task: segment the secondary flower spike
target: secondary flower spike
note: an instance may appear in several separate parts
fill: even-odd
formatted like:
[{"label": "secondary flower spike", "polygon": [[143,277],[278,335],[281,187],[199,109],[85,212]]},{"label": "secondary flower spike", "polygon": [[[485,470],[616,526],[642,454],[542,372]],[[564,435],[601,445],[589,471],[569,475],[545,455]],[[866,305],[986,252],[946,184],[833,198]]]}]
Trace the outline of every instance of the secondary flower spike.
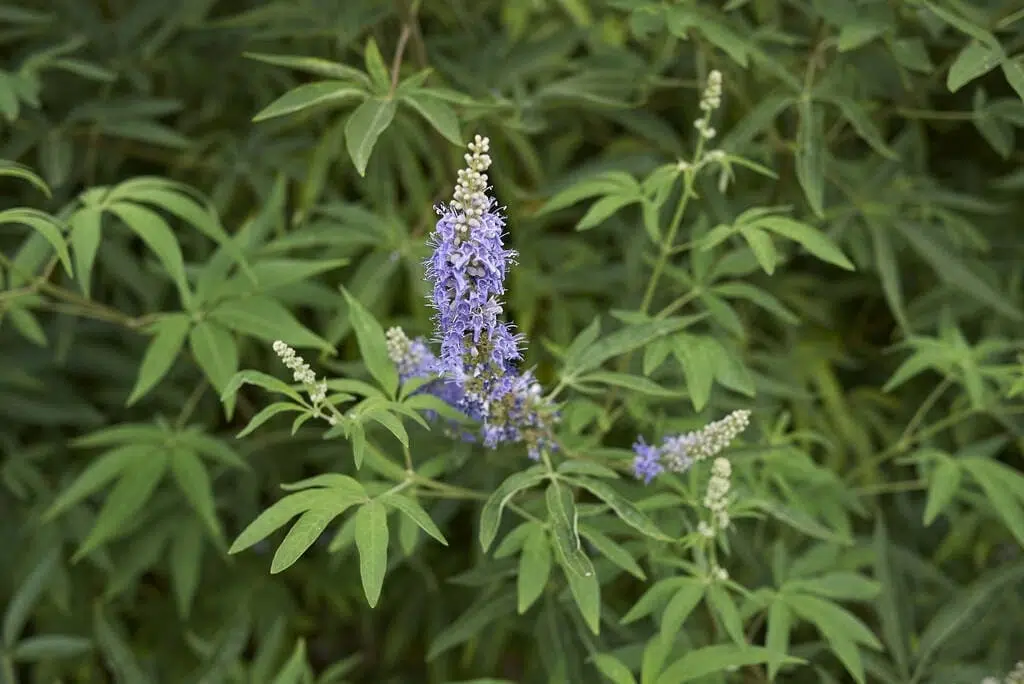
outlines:
[{"label": "secondary flower spike", "polygon": [[725,449],[749,424],[750,412],[746,410],[736,410],[720,420],[708,424],[702,429],[667,438],[657,447],[648,444],[640,437],[632,448],[635,454],[634,465],[634,474],[648,483],[664,470],[680,473],[685,472],[693,464],[707,459],[716,455]]}]

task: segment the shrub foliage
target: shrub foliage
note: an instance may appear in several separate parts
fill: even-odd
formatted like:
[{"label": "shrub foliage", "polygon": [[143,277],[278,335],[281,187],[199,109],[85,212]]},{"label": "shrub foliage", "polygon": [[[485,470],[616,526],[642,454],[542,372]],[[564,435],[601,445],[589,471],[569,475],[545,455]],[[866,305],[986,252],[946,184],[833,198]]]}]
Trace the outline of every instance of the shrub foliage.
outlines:
[{"label": "shrub foliage", "polygon": [[[1024,123],[1024,11],[1008,0],[453,0],[19,0],[0,6],[4,55],[0,64],[0,360],[0,683],[43,683],[611,682],[618,684],[749,682],[969,683],[1006,675],[1024,655],[1024,239],[1019,227],[1024,156],[1014,140]],[[494,289],[525,358],[442,391],[460,361],[410,374],[410,361],[439,355],[430,260],[469,140],[490,138],[487,187],[516,257]],[[492,372],[523,380],[485,414],[467,398]],[[531,415],[551,433],[494,431]]]}]

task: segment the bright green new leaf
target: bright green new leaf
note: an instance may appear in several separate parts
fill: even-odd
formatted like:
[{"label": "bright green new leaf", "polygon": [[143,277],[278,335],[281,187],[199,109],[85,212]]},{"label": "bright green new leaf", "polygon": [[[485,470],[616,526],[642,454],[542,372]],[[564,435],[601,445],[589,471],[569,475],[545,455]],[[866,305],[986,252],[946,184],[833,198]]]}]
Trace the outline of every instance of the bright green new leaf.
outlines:
[{"label": "bright green new leaf", "polygon": [[332,510],[344,504],[351,505],[346,498],[330,488],[299,491],[284,497],[265,510],[241,532],[228,550],[228,554],[235,554],[248,548],[272,534],[301,512],[315,509]]},{"label": "bright green new leaf", "polygon": [[345,126],[345,141],[348,152],[360,176],[364,176],[371,153],[378,139],[391,123],[395,115],[396,105],[395,100],[375,97],[363,101],[349,117]]},{"label": "bright green new leaf", "polygon": [[[680,578],[679,587],[664,606],[664,611],[661,616],[660,632],[661,638],[667,641],[674,640],[689,616],[704,598],[708,585],[700,580],[693,578]],[[635,615],[638,603],[630,613]],[[668,587],[675,590],[676,583]]]},{"label": "bright green new leaf", "polygon": [[856,270],[854,266],[836,245],[824,234],[811,226],[789,218],[780,216],[767,216],[759,219],[753,224],[758,227],[763,228],[794,241],[801,245],[817,258],[850,271]]},{"label": "bright green new leaf", "polygon": [[386,505],[400,511],[426,533],[444,545],[449,545],[441,531],[420,504],[416,500],[401,494],[393,493],[380,496],[379,500]]},{"label": "bright green new leaf", "polygon": [[214,387],[222,396],[222,401],[233,407],[234,393],[228,393],[228,384],[238,370],[239,363],[238,350],[233,336],[227,329],[214,322],[201,321],[192,328],[189,334],[190,349],[198,365]]},{"label": "bright green new leaf", "polygon": [[929,477],[929,485],[927,499],[923,519],[924,525],[931,525],[942,511],[949,505],[958,491],[962,478],[962,470],[958,462],[945,454]]},{"label": "bright green new leaf", "polygon": [[418,89],[403,98],[403,102],[410,106],[436,130],[449,141],[456,145],[463,146],[463,141],[458,118],[454,110],[444,101],[432,95],[425,89]]},{"label": "bright green new leaf", "polygon": [[174,363],[183,345],[191,327],[191,322],[187,314],[172,314],[153,323],[150,329],[154,334],[141,361],[136,382],[126,402],[128,406],[133,405],[163,379]]},{"label": "bright green new leaf", "polygon": [[327,78],[342,80],[352,80],[366,87],[370,87],[370,82],[366,75],[357,69],[341,63],[314,57],[270,54],[246,52],[242,55],[254,60],[273,65],[289,68]]},{"label": "bright green new leaf", "polygon": [[624,665],[620,660],[609,654],[598,654],[593,657],[594,663],[605,678],[614,684],[636,684],[636,680],[629,668]]},{"label": "bright green new leaf", "polygon": [[264,108],[253,117],[254,123],[285,115],[291,114],[314,107],[327,104],[335,105],[356,99],[363,99],[368,95],[364,89],[354,86],[350,82],[335,80],[326,80],[301,85],[289,91]]}]

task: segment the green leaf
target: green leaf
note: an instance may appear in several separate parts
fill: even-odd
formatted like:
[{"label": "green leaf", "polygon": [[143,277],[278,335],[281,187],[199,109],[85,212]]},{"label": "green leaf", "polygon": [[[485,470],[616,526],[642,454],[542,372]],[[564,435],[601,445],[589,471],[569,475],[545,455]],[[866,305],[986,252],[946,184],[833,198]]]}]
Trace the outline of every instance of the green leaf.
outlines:
[{"label": "green leaf", "polygon": [[481,631],[489,624],[515,612],[517,603],[516,597],[510,591],[497,596],[486,596],[479,600],[453,622],[447,625],[437,636],[430,645],[427,655],[428,662],[455,646],[480,635]]},{"label": "green leaf", "polygon": [[768,612],[767,623],[767,630],[765,641],[766,648],[773,653],[768,662],[769,679],[774,681],[780,669],[789,650],[790,634],[793,622],[792,612],[783,599],[777,597],[771,604]]},{"label": "green leaf", "polygon": [[770,236],[764,231],[755,225],[741,225],[740,233],[747,243],[762,269],[769,275],[773,274],[779,261],[779,256]]},{"label": "green leaf", "polygon": [[651,538],[663,541],[672,541],[670,537],[661,532],[649,517],[616,490],[611,484],[598,480],[586,477],[574,477],[568,479],[573,483],[586,489],[607,504],[622,521],[634,529]]},{"label": "green leaf", "polygon": [[95,206],[84,206],[72,214],[68,221],[70,228],[69,238],[73,252],[76,276],[83,293],[88,297],[91,289],[91,274],[97,251],[101,240],[102,208]]},{"label": "green leaf", "polygon": [[14,161],[4,159],[0,161],[0,176],[12,177],[19,178],[33,185],[49,198],[52,194],[50,189],[43,179],[28,167]]},{"label": "green leaf", "polygon": [[453,109],[446,103],[423,90],[419,90],[404,97],[402,101],[410,106],[436,130],[449,141],[456,145],[463,146],[462,136],[457,115]]},{"label": "green leaf", "polygon": [[706,594],[709,606],[714,614],[718,617],[728,634],[736,643],[741,645],[745,644],[743,625],[739,612],[731,596],[722,585],[717,583],[709,586]]},{"label": "green leaf", "polygon": [[151,445],[129,444],[105,453],[93,460],[71,485],[61,493],[43,515],[43,520],[47,522],[99,490],[134,463],[154,457],[155,448]]},{"label": "green leaf", "polygon": [[51,245],[56,253],[66,273],[70,276],[72,272],[71,259],[66,242],[63,235],[63,226],[57,219],[39,210],[28,208],[15,208],[0,211],[0,224],[9,223],[18,223],[26,225],[33,229]]},{"label": "green leaf", "polygon": [[589,559],[582,550],[578,529],[578,517],[572,493],[568,487],[564,487],[556,480],[552,480],[546,490],[546,501],[552,532],[556,543],[555,547],[558,551],[560,563],[570,572],[584,576],[594,575],[594,569]]},{"label": "green leaf", "polygon": [[[190,348],[197,363],[216,390],[224,396],[228,389],[228,384],[238,370],[239,360],[235,340],[229,331],[220,325],[212,322],[202,321],[194,326],[189,333]],[[233,401],[233,394],[229,397]]]},{"label": "green leaf", "polygon": [[117,536],[129,521],[133,520],[149,500],[166,471],[168,464],[167,452],[155,451],[149,458],[136,460],[124,469],[122,476],[108,495],[92,529],[75,554],[75,560],[83,557],[102,544]]},{"label": "green leaf", "polygon": [[414,522],[419,528],[447,547],[448,543],[441,531],[423,508],[416,500],[402,494],[392,493],[383,495],[378,499],[387,506],[397,509]]},{"label": "green leaf", "polygon": [[584,199],[600,195],[625,194],[634,194],[639,191],[639,183],[630,175],[621,171],[607,171],[579,181],[550,198],[535,214],[539,216],[568,207]]},{"label": "green leaf", "polygon": [[375,98],[370,98],[361,103],[348,119],[345,128],[345,139],[348,152],[360,176],[365,176],[365,172],[372,150],[381,134],[386,130],[393,120],[396,110],[395,101],[391,99]]},{"label": "green leaf", "polygon": [[362,359],[373,377],[390,397],[394,398],[398,389],[399,379],[397,369],[387,354],[387,341],[382,327],[368,310],[345,289],[341,289],[348,305],[349,318],[357,337],[357,341]]},{"label": "green leaf", "polygon": [[865,676],[862,658],[857,647],[858,643],[880,650],[882,646],[875,636],[858,618],[834,603],[803,594],[786,594],[787,605],[802,618],[814,624],[822,634],[849,674],[860,684],[864,684]]},{"label": "green leaf", "polygon": [[869,601],[877,597],[881,589],[879,583],[852,572],[840,571],[831,571],[817,577],[802,579],[796,579],[785,582],[785,590],[797,590],[832,599]]},{"label": "green leaf", "polygon": [[371,78],[372,82],[376,86],[378,90],[385,91],[390,88],[391,78],[381,53],[374,38],[370,37],[366,44],[364,52],[364,65]]},{"label": "green leaf", "polygon": [[949,69],[946,85],[950,92],[955,92],[967,83],[989,72],[1001,63],[1003,58],[1002,50],[997,46],[986,46],[972,39],[961,51]]},{"label": "green leaf", "polygon": [[301,85],[289,91],[271,103],[255,115],[252,120],[258,122],[304,110],[309,108],[327,104],[337,104],[356,99],[364,99],[368,94],[361,88],[353,86],[350,82],[335,80],[325,80]]},{"label": "green leaf", "polygon": [[1002,597],[1004,591],[1024,580],[1024,561],[1017,561],[988,574],[956,593],[952,600],[947,600],[934,616],[921,633],[917,650],[917,662],[912,681],[921,681],[921,675],[931,666],[930,659],[948,641],[962,630],[976,628],[977,620],[981,617],[983,609],[990,608],[992,603]]},{"label": "green leaf", "polygon": [[673,333],[692,324],[695,319],[679,317],[672,317],[628,326],[605,336],[578,353],[572,366],[566,365],[562,372],[564,376],[573,376],[598,367],[607,360],[632,351],[643,346],[654,339]]},{"label": "green leaf", "polygon": [[931,525],[938,516],[949,504],[959,489],[962,478],[962,470],[957,461],[945,455],[940,461],[938,465],[929,477],[929,487],[923,521],[925,525]]},{"label": "green leaf", "polygon": [[97,646],[104,656],[105,665],[115,674],[116,681],[128,684],[148,684],[152,681],[142,668],[134,655],[132,647],[125,641],[114,627],[109,624],[102,611],[101,604],[97,602],[94,609],[93,631]]},{"label": "green leaf", "polygon": [[536,465],[524,471],[512,474],[499,485],[486,501],[481,512],[479,538],[482,549],[486,552],[493,542],[497,534],[503,511],[513,497],[521,491],[534,486],[548,478],[548,474],[542,465]]},{"label": "green leaf", "polygon": [[354,68],[344,64],[314,57],[244,52],[244,57],[277,66],[281,66],[332,79],[347,80],[352,80],[369,88],[370,82],[364,73]]},{"label": "green leaf", "polygon": [[[593,634],[598,635],[600,631],[600,614],[601,610],[600,591],[600,586],[596,573],[591,570],[590,574],[584,575],[562,562],[563,573],[566,577],[574,600],[589,629]],[[566,559],[564,555],[561,560]]]},{"label": "green leaf", "polygon": [[625,548],[603,533],[592,527],[580,525],[580,534],[602,555],[619,567],[641,580],[646,580],[646,575],[633,556]]},{"label": "green leaf", "polygon": [[860,102],[850,97],[838,95],[831,95],[826,99],[837,106],[845,119],[849,122],[860,137],[871,146],[871,148],[884,157],[891,159],[898,159],[897,153],[885,143],[881,133],[862,106]]},{"label": "green leaf", "polygon": [[172,587],[179,615],[185,619],[189,617],[199,582],[202,565],[203,535],[199,525],[191,521],[187,524],[179,525],[172,538],[168,554]]},{"label": "green leaf", "polygon": [[962,458],[960,464],[981,487],[984,491],[987,499],[1020,545],[1024,548],[1024,486],[1015,492],[1012,486],[1015,477],[1021,477],[1019,473],[993,460],[978,457]]},{"label": "green leaf", "polygon": [[552,560],[550,543],[544,528],[537,524],[529,524],[529,532],[523,545],[519,563],[519,571],[517,577],[517,603],[519,615],[525,613],[543,592],[547,584],[552,564]]},{"label": "green leaf", "polygon": [[379,599],[387,566],[387,553],[389,536],[386,507],[380,502],[373,500],[360,507],[355,516],[355,537],[360,559],[360,573],[365,594],[370,607],[375,607]]},{"label": "green leaf", "polygon": [[896,221],[891,225],[906,239],[917,254],[930,265],[941,280],[957,288],[994,309],[1015,320],[1021,320],[1024,316],[1006,297],[965,265],[963,261],[955,256],[958,251],[945,241],[937,238],[933,231],[922,230],[922,226]]},{"label": "green leaf", "polygon": [[236,438],[241,438],[251,433],[261,426],[271,418],[283,412],[305,412],[304,408],[288,402],[276,402],[265,407],[251,418],[247,425],[236,435]]},{"label": "green leaf", "polygon": [[706,337],[687,334],[677,334],[672,339],[672,351],[683,371],[691,401],[695,409],[699,411],[703,409],[709,401],[714,379],[714,352],[711,347],[716,343]]},{"label": "green leaf", "polygon": [[608,371],[596,371],[577,378],[577,383],[584,384],[589,382],[625,388],[646,396],[663,397],[680,397],[680,392],[667,389],[646,377]]},{"label": "green leaf", "polygon": [[303,638],[297,640],[294,650],[289,658],[275,677],[272,684],[302,684],[305,672],[307,668],[305,642]]},{"label": "green leaf", "polygon": [[338,493],[331,489],[314,489],[294,493],[284,497],[265,510],[241,532],[228,550],[228,554],[235,554],[250,547],[269,536],[297,515],[312,508],[329,509],[339,505]]},{"label": "green leaf", "polygon": [[281,380],[260,371],[246,370],[233,375],[222,391],[221,399],[225,401],[233,399],[240,387],[246,384],[255,385],[276,393],[283,394],[298,402],[302,401],[302,396],[289,385]]},{"label": "green leaf", "polygon": [[252,296],[241,299],[233,299],[219,305],[208,314],[210,319],[238,332],[270,342],[280,340],[293,347],[306,348],[314,348],[333,353],[334,349],[331,344],[305,327],[278,301],[269,297],[259,296]]},{"label": "green leaf", "polygon": [[1021,62],[1019,55],[1017,58],[1004,58],[1001,65],[1004,76],[1009,84],[1014,90],[1022,101],[1024,101],[1024,66]]},{"label": "green leaf", "polygon": [[789,218],[778,216],[767,216],[756,220],[755,225],[773,232],[796,242],[802,246],[819,259],[851,271],[855,270],[854,266],[838,247],[825,235],[811,226]]},{"label": "green leaf", "polygon": [[603,676],[614,684],[636,684],[636,680],[629,668],[625,666],[622,662],[613,656],[608,654],[598,654],[593,656],[594,663]]},{"label": "green leaf", "polygon": [[108,206],[109,211],[119,217],[123,223],[137,235],[156,255],[176,285],[183,304],[188,306],[191,300],[191,295],[187,281],[181,249],[172,229],[158,213],[138,204],[121,201]]},{"label": "green leaf", "polygon": [[824,205],[826,152],[824,148],[823,115],[821,109],[814,106],[813,101],[806,97],[798,100],[798,111],[799,115],[796,140],[796,167],[797,177],[812,211],[819,217],[824,215]]},{"label": "green leaf", "polygon": [[29,637],[23,640],[14,647],[11,653],[14,662],[29,662],[46,663],[65,658],[74,658],[89,652],[93,648],[92,643],[89,639],[70,635],[49,634]]},{"label": "green leaf", "polygon": [[[662,639],[672,643],[680,631],[685,621],[705,596],[708,585],[702,581],[690,578],[680,578],[679,587],[668,601],[661,616],[660,633]],[[676,585],[670,585],[671,589]]]},{"label": "green leaf", "polygon": [[346,501],[344,499],[333,501],[331,506],[317,506],[303,512],[291,528],[276,551],[271,563],[270,574],[280,573],[295,563],[313,544],[320,536],[328,525],[349,507],[355,504],[355,498]]},{"label": "green leaf", "polygon": [[[764,663],[775,657],[774,653],[766,648],[751,646],[740,646],[732,644],[722,644],[695,649],[688,652],[665,669],[657,679],[657,684],[681,684],[739,667]],[[795,658],[787,658],[785,662],[794,663],[803,662]]]},{"label": "green leaf", "polygon": [[191,322],[187,314],[172,314],[153,323],[150,330],[154,335],[143,356],[136,382],[125,404],[131,406],[152,389],[167,373],[173,365],[189,333]]},{"label": "green leaf", "polygon": [[55,547],[43,556],[24,580],[18,587],[10,601],[3,616],[2,635],[4,646],[9,649],[16,643],[21,632],[29,618],[32,610],[43,591],[47,586],[61,556]]},{"label": "green leaf", "polygon": [[193,451],[186,449],[175,449],[170,458],[170,469],[179,488],[215,540],[221,539],[223,534],[219,520],[216,514],[212,483],[208,472],[200,457]]}]

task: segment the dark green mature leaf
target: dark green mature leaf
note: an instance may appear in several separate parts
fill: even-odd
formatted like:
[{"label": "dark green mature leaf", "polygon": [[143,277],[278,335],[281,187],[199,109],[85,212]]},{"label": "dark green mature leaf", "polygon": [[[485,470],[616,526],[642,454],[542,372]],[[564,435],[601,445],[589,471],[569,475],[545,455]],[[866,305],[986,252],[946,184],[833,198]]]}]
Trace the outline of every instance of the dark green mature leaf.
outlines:
[{"label": "dark green mature leaf", "polygon": [[528,528],[528,533],[522,547],[517,578],[517,603],[519,615],[525,613],[536,600],[540,597],[547,585],[552,565],[551,545],[546,532],[541,526],[532,523]]},{"label": "dark green mature leaf", "polygon": [[568,572],[584,576],[594,575],[594,567],[582,549],[578,531],[578,515],[571,490],[554,479],[546,489],[546,501],[550,524],[559,560]]},{"label": "dark green mature leaf", "polygon": [[17,642],[23,628],[30,616],[31,611],[50,580],[59,560],[59,554],[57,550],[53,549],[40,558],[38,562],[15,592],[3,615],[2,629],[0,633],[4,645],[8,650]]},{"label": "dark green mature leaf", "polygon": [[387,556],[389,536],[387,521],[387,511],[384,505],[377,501],[370,501],[360,507],[355,516],[355,537],[360,559],[360,573],[365,594],[370,607],[375,607],[379,599],[387,566]]},{"label": "dark green mature leaf", "polygon": [[537,465],[526,470],[512,475],[500,484],[488,498],[481,512],[479,539],[482,549],[487,551],[496,537],[504,509],[515,495],[526,489],[533,487],[549,477],[543,466]]}]

